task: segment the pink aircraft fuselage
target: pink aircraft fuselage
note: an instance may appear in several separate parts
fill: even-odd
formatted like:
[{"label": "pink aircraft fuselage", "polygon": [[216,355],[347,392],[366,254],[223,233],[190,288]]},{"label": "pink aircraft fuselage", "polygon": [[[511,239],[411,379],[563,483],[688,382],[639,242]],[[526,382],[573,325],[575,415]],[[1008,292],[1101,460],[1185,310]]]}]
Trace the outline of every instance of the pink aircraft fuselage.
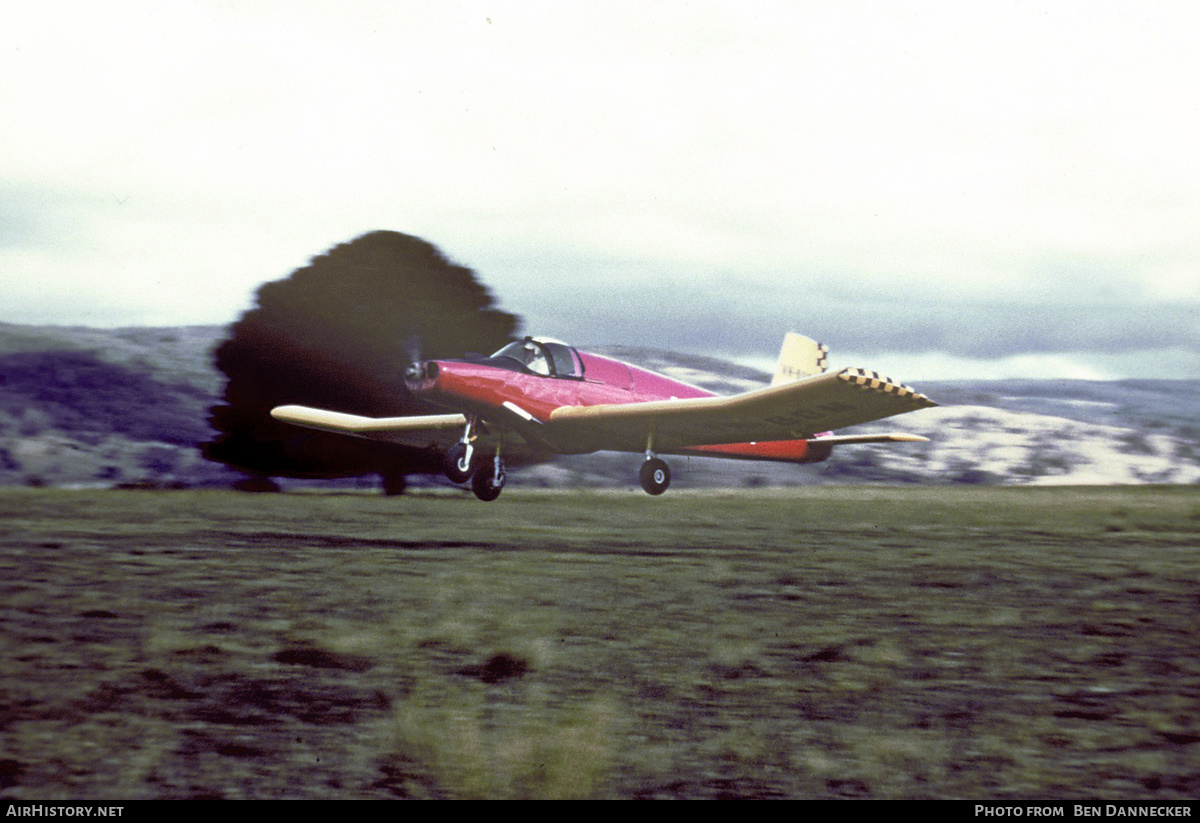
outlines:
[{"label": "pink aircraft fuselage", "polygon": [[[416,395],[439,405],[478,415],[494,414],[498,407],[521,410],[512,412],[545,424],[553,411],[565,406],[596,406],[707,397],[717,397],[714,393],[620,361],[564,346],[561,374],[546,375],[497,366],[495,357],[482,361],[428,361],[422,365],[419,378],[408,380],[409,389]],[[672,453],[805,463],[822,461],[829,456],[832,448],[808,440],[790,440],[692,446]],[[558,442],[554,450],[564,454],[594,451],[586,445]]]}]

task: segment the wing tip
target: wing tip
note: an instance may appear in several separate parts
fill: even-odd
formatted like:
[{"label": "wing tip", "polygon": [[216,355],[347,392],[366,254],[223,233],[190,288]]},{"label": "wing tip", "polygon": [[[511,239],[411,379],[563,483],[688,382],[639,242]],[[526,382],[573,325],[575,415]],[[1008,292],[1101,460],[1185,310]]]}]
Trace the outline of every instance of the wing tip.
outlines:
[{"label": "wing tip", "polygon": [[311,411],[308,407],[288,404],[271,408],[269,412],[270,416],[274,419],[283,422],[293,422],[297,420],[305,418],[305,413]]},{"label": "wing tip", "polygon": [[839,378],[866,391],[896,396],[915,403],[921,407],[930,407],[939,405],[927,396],[900,382],[874,371],[858,368],[845,368],[838,372]]}]

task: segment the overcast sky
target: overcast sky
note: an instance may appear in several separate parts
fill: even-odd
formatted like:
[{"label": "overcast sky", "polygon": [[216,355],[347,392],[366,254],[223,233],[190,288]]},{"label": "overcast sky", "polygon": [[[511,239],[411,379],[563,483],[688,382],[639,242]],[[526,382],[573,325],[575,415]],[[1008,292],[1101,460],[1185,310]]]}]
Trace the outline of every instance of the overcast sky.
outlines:
[{"label": "overcast sky", "polygon": [[334,245],[376,228],[421,235],[476,272],[527,330],[582,344],[646,345],[772,361],[784,331],[799,330],[832,345],[834,364],[876,368],[908,382],[939,377],[1200,377],[1200,4],[1193,2],[752,2],[563,2],[408,0],[369,2],[60,2],[41,0],[0,7],[0,322],[106,325],[227,324],[252,305],[254,291]]}]

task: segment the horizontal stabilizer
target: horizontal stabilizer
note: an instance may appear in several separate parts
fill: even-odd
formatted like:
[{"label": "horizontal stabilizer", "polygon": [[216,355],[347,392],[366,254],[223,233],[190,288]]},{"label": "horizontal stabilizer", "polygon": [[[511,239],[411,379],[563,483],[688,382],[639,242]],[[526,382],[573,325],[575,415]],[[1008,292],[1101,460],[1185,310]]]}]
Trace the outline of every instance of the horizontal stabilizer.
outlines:
[{"label": "horizontal stabilizer", "polygon": [[846,435],[821,437],[815,438],[812,442],[834,445],[847,445],[892,442],[928,442],[929,438],[923,436],[910,434],[877,434],[873,435]]}]

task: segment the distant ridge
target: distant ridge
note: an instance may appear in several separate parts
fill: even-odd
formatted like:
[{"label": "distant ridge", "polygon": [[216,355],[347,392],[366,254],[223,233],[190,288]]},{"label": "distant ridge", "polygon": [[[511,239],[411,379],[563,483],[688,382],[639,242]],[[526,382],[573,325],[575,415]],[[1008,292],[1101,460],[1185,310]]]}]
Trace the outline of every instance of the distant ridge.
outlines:
[{"label": "distant ridge", "polygon": [[[995,381],[922,381],[918,387],[943,406],[854,430],[888,430],[926,435],[931,442],[886,448],[858,446],[840,448],[826,463],[801,467],[692,458],[674,466],[680,486],[798,485],[827,482],[1049,484],[1200,483],[1199,381],[1139,380],[1114,381],[1003,380]],[[224,377],[214,367],[213,350],[226,338],[227,326],[97,328],[0,323],[0,484],[71,484],[228,485],[239,476],[201,458],[195,446],[180,442],[181,420],[206,431],[208,413],[224,386]],[[146,377],[123,410],[106,407],[105,415],[140,417],[138,426],[99,423],[86,388],[59,385],[57,392],[35,391],[27,380],[15,381],[18,361],[8,356],[39,352],[88,353],[95,362],[74,360],[76,377],[87,371],[91,380],[107,378],[135,385],[134,373]],[[630,346],[594,347],[595,351],[644,366],[719,393],[743,391],[769,382],[767,372],[709,356]],[[566,458],[524,471],[526,484],[628,486],[637,460],[628,455],[601,454]],[[53,381],[70,381],[70,369],[53,370],[52,358],[43,360]],[[75,413],[91,421],[85,425],[66,425]]]},{"label": "distant ridge", "polygon": [[107,362],[149,371],[155,378],[169,382],[186,382],[214,393],[219,391],[223,383],[221,374],[214,368],[212,350],[224,340],[228,327],[211,325],[150,327],[97,328],[82,326],[27,325],[0,323],[0,354],[25,351],[71,350],[92,352]]}]

